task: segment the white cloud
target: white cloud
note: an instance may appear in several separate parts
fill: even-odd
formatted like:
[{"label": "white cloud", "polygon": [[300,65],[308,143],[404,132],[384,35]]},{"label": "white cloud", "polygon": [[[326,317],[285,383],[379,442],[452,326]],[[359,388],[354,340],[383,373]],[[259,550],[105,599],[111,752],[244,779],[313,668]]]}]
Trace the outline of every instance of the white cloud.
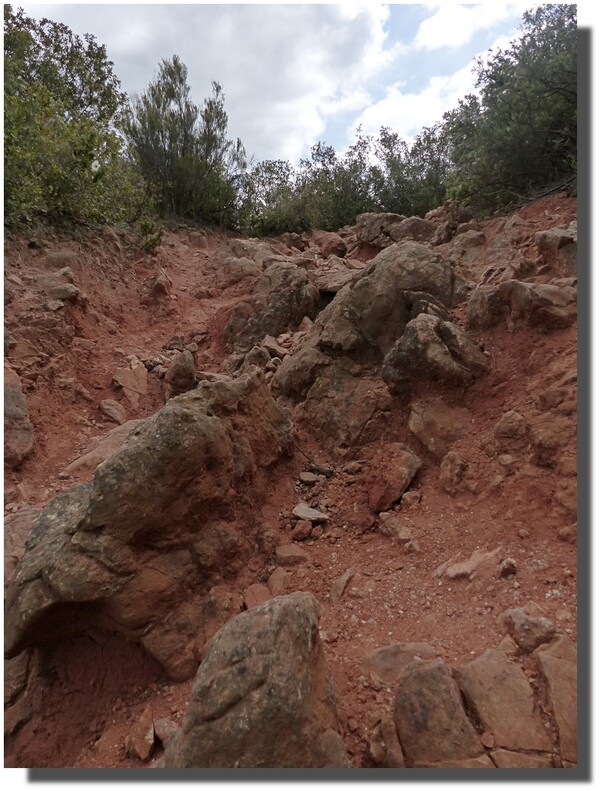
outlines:
[{"label": "white cloud", "polygon": [[[353,123],[352,129],[361,124],[364,133],[377,135],[382,126],[390,127],[404,139],[410,141],[424,128],[441,121],[445,112],[453,109],[467,94],[475,92],[473,69],[476,54],[471,62],[448,76],[433,76],[421,91],[415,92],[407,91],[405,82],[398,82],[389,87],[381,100],[367,107]],[[515,36],[501,36],[496,39],[490,47],[493,51],[506,48],[510,42],[515,40]],[[485,59],[487,50],[478,54]]]},{"label": "white cloud", "polygon": [[417,32],[414,43],[415,48],[420,49],[432,50],[442,48],[457,48],[469,42],[479,31],[488,30],[516,15],[520,15],[532,7],[531,3],[500,4],[487,2],[476,5],[461,5],[453,3],[439,4],[433,15],[425,19],[421,24]]},{"label": "white cloud", "polygon": [[240,137],[249,152],[258,159],[288,157],[295,162],[325,131],[326,123],[349,111],[360,111],[368,102],[368,82],[394,59],[399,47],[388,43],[384,27],[390,12],[385,4],[366,2],[335,5],[317,4],[259,5],[201,4],[177,5],[24,5],[26,13],[38,17],[44,15],[68,25],[77,33],[91,32],[105,46],[124,89],[130,94],[142,92],[155,73],[159,60],[178,54],[187,67],[194,100],[200,104],[210,94],[212,78],[223,86],[231,136]]}]

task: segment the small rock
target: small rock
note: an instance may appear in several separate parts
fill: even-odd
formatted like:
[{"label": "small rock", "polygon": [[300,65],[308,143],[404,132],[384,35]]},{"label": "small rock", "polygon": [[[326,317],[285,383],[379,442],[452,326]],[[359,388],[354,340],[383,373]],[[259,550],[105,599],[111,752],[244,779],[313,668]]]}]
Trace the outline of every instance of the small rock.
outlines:
[{"label": "small rock", "polygon": [[497,561],[497,557],[500,551],[500,546],[489,552],[476,549],[468,560],[450,564],[445,570],[446,576],[450,579],[472,578],[487,566],[494,565]]},{"label": "small rock", "polygon": [[401,504],[408,507],[411,507],[421,502],[421,493],[418,491],[412,490],[414,491],[408,491],[404,493],[401,499]]},{"label": "small rock", "polygon": [[495,746],[495,742],[494,735],[491,733],[486,731],[481,735],[480,739],[483,746],[487,749],[491,749]]},{"label": "small rock", "polygon": [[306,540],[311,537],[313,529],[312,523],[304,520],[299,520],[294,526],[292,530],[292,539],[296,541],[302,541]]},{"label": "small rock", "polygon": [[511,558],[507,558],[503,560],[500,566],[499,575],[501,578],[505,578],[517,574],[517,567],[516,562]]},{"label": "small rock", "polygon": [[343,466],[342,471],[347,474],[352,475],[360,474],[362,472],[363,468],[362,464],[357,461],[353,461],[348,463]]},{"label": "small rock", "polygon": [[309,470],[314,473],[318,475],[322,475],[328,478],[332,478],[334,470],[324,465],[314,463],[309,466]]},{"label": "small rock", "polygon": [[162,718],[154,721],[154,732],[156,737],[161,743],[164,748],[169,740],[178,729],[178,725],[174,721],[167,718]]},{"label": "small rock", "polygon": [[332,602],[337,603],[340,601],[347,586],[356,573],[356,569],[350,567],[346,572],[336,579],[331,589],[330,597]]},{"label": "small rock", "polygon": [[559,539],[564,542],[573,543],[576,541],[577,531],[576,525],[570,525],[564,527],[559,530],[558,535]]},{"label": "small rock", "polygon": [[105,416],[116,423],[120,425],[124,424],[127,420],[127,415],[126,411],[122,405],[113,399],[105,399],[100,402],[100,409]]},{"label": "small rock", "polygon": [[319,482],[320,478],[318,475],[312,472],[302,472],[298,477],[299,482],[306,485],[313,485],[318,482]]},{"label": "small rock", "polygon": [[276,562],[281,566],[292,566],[301,564],[305,562],[310,558],[307,552],[296,545],[291,544],[288,545],[277,547],[275,555],[276,557]]},{"label": "small rock", "polygon": [[312,523],[320,523],[329,521],[329,516],[320,512],[304,503],[300,503],[293,509],[292,514],[300,520],[308,521]]},{"label": "small rock", "polygon": [[273,596],[278,596],[289,592],[290,586],[290,581],[294,578],[291,573],[280,567],[278,567],[272,572],[267,581],[268,586]]},{"label": "small rock", "polygon": [[154,721],[151,707],[148,705],[144,710],[142,714],[125,740],[125,746],[127,754],[144,762],[150,758],[154,748],[155,740]]},{"label": "small rock", "polygon": [[512,608],[505,611],[501,617],[509,633],[522,650],[529,653],[543,643],[550,643],[556,632],[556,626],[546,618],[531,616],[522,608]]},{"label": "small rock", "polygon": [[272,598],[271,592],[267,586],[259,583],[251,584],[244,592],[243,597],[247,610],[251,609],[267,601]]}]

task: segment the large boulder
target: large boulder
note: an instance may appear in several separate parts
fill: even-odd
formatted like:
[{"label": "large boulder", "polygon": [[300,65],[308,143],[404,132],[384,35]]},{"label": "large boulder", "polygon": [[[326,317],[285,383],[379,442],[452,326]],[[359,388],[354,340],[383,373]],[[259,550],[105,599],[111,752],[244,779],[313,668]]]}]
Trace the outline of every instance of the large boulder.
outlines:
[{"label": "large boulder", "polygon": [[481,656],[469,663],[457,666],[454,670],[455,677],[469,708],[475,715],[483,730],[493,733],[495,746],[511,750],[525,750],[552,751],[552,743],[543,726],[541,716],[535,705],[533,689],[523,671],[502,652],[489,649]]},{"label": "large boulder", "polygon": [[392,244],[394,241],[391,236],[391,231],[407,218],[403,215],[391,213],[364,213],[357,216],[355,230],[357,238],[361,242],[384,248]]},{"label": "large boulder", "polygon": [[475,289],[469,301],[467,313],[468,325],[473,328],[486,328],[495,326],[504,320],[511,329],[519,324],[537,326],[547,330],[561,329],[572,324],[577,318],[576,300],[577,296],[575,288],[550,284],[525,282],[513,279],[503,282],[498,285],[482,285]]},{"label": "large boulder", "polygon": [[260,544],[260,518],[244,495],[251,490],[256,508],[265,470],[292,447],[290,419],[272,400],[260,371],[255,370],[232,381],[202,382],[196,390],[171,399],[161,411],[141,424],[117,452],[97,468],[92,483],[79,485],[56,497],[33,521],[33,531],[6,597],[5,649],[11,657],[27,647],[71,632],[106,627],[136,639],[175,678],[188,678],[197,668],[204,592],[219,578],[237,573]]},{"label": "large boulder", "polygon": [[540,264],[539,273],[557,277],[573,276],[577,274],[577,219],[571,223],[547,230],[537,232],[534,237],[534,242],[537,247],[540,257]]},{"label": "large boulder", "polygon": [[[321,424],[326,410],[331,429],[325,431],[336,442],[342,444],[348,440],[343,417],[349,401],[358,402],[351,395],[351,390],[359,388],[359,377],[376,371],[384,356],[403,333],[411,319],[423,312],[446,318],[446,309],[457,304],[465,296],[465,284],[442,258],[423,245],[415,242],[402,242],[388,247],[380,253],[344,287],[339,290],[330,304],[319,314],[300,347],[286,358],[275,373],[272,382],[273,392],[287,397],[296,402],[304,401],[304,411],[309,420]],[[351,435],[367,437],[365,427],[375,413],[383,413],[389,406],[383,403],[380,393],[374,394],[369,386],[365,391],[366,398],[361,426],[356,420]],[[339,420],[331,419],[339,413]]]},{"label": "large boulder", "polygon": [[189,707],[182,727],[169,742],[165,752],[164,767],[169,768],[298,768],[350,767],[349,761],[340,735],[333,688],[318,630],[319,616],[317,603],[311,593],[299,592],[275,598],[233,618],[213,638],[197,674]]},{"label": "large boulder", "polygon": [[480,756],[484,752],[477,734],[463,707],[459,690],[447,667],[441,659],[425,660],[415,659],[401,671],[396,682],[398,686],[395,702],[394,718],[401,747],[409,767],[420,767],[435,766],[446,761],[462,761]]},{"label": "large boulder", "polygon": [[5,364],[4,369],[4,461],[7,466],[13,468],[19,467],[32,452],[34,445],[34,438],[33,427],[30,421],[26,399],[23,393],[19,376],[10,366]]},{"label": "large boulder", "polygon": [[489,367],[487,359],[476,344],[458,327],[452,323],[431,315],[422,313],[407,324],[403,334],[383,360],[382,375],[384,380],[393,393],[406,393],[413,382],[421,380],[440,381],[451,384],[468,385],[487,371]]},{"label": "large boulder", "polygon": [[267,268],[254,284],[252,296],[236,305],[230,312],[223,330],[223,337],[230,348],[239,351],[247,351],[262,340],[267,335],[278,336],[288,329],[297,327],[305,316],[313,317],[316,313],[319,294],[318,290],[309,280],[306,271],[290,262],[281,261],[272,264]]}]

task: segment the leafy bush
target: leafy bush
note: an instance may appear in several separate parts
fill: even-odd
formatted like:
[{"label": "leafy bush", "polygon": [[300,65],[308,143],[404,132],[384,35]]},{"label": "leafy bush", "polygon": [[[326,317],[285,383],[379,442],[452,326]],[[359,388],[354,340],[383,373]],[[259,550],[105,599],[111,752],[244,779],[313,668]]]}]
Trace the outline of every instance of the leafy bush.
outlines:
[{"label": "leafy bush", "polygon": [[143,182],[124,158],[122,141],[116,126],[125,100],[103,46],[98,46],[92,36],[76,37],[66,26],[43,19],[38,23],[26,16],[20,8],[15,14],[10,6],[5,6],[4,30],[5,98],[4,130],[5,224],[16,225],[32,222],[36,217],[79,222],[101,222],[126,220],[148,202],[148,192]]}]

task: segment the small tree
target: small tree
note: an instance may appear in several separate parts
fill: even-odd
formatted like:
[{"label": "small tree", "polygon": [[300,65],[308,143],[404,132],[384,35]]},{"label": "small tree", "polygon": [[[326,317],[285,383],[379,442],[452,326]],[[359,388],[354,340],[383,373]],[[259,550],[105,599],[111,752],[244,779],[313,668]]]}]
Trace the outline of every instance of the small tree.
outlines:
[{"label": "small tree", "polygon": [[466,96],[456,110],[446,115],[444,133],[452,166],[448,184],[452,195],[484,210],[531,196],[537,190],[567,182],[575,176],[577,153],[577,30],[575,5],[544,5],[524,14],[521,38],[513,42],[506,50],[498,51],[485,61],[480,58],[476,67],[478,95]]},{"label": "small tree", "polygon": [[104,48],[97,44],[93,36],[77,37],[64,25],[43,18],[39,23],[27,17],[21,9],[15,13],[10,5],[4,8],[5,111],[4,116],[5,220],[9,226],[29,222],[40,216],[61,220],[101,222],[124,219],[124,197],[135,203],[144,200],[144,187],[123,158],[121,140],[117,132],[119,117],[125,99]]},{"label": "small tree", "polygon": [[175,54],[171,59],[161,61],[156,78],[149,85],[145,93],[132,99],[124,127],[132,156],[146,179],[156,187],[161,213],[227,225],[233,222],[236,209],[241,177],[246,167],[244,148],[240,140],[232,141],[227,138],[228,118],[224,108],[224,96],[220,84],[213,82],[213,95],[205,101],[201,110],[191,99],[187,68]]}]

